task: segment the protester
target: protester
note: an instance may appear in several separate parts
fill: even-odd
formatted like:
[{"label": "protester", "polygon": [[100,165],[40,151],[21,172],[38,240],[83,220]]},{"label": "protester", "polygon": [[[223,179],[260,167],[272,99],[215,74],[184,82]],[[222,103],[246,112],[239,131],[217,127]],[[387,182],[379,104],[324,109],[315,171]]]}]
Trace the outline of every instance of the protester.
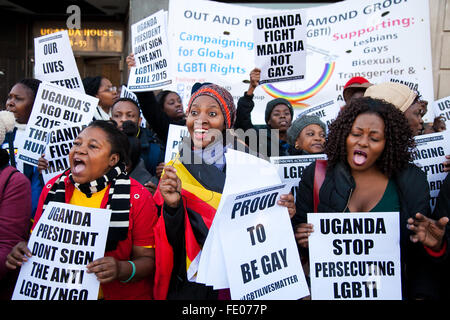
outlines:
[{"label": "protester", "polygon": [[376,84],[371,86],[365,91],[364,96],[378,99],[382,99],[392,104],[403,113],[407,119],[414,136],[422,134],[424,128],[423,125],[423,117],[427,111],[427,101],[421,99],[421,96],[416,93],[403,84],[391,82],[383,82],[385,83]]},{"label": "protester", "polygon": [[[190,136],[183,140],[183,145],[179,155],[165,166],[165,170],[155,195],[155,201],[161,208],[161,215],[156,228],[156,255],[155,298],[160,299],[213,299],[230,297],[223,291],[219,292],[201,284],[188,281],[187,272],[194,272],[189,268],[196,268],[191,263],[196,257],[206,238],[220,200],[227,172],[226,170],[225,155],[228,148],[239,149],[241,142],[234,137],[230,131],[234,124],[236,111],[231,93],[216,84],[207,84],[199,86],[190,99],[187,111],[187,126]],[[288,207],[290,214],[294,215],[295,207],[292,195],[283,195],[280,204]]]},{"label": "protester", "polygon": [[[328,160],[324,180],[317,195],[318,199],[317,212],[381,212],[398,211],[400,215],[400,240],[402,271],[402,293],[405,298],[414,299],[435,298],[435,284],[423,245],[413,242],[409,239],[410,232],[406,227],[408,218],[420,213],[425,216],[430,216],[430,193],[425,173],[411,163],[412,157],[411,151],[415,144],[407,121],[400,111],[391,104],[381,100],[366,97],[354,100],[342,110],[335,121],[331,124],[325,149]],[[313,187],[316,171],[315,163],[306,168],[300,182],[296,200],[297,210],[292,222],[295,226],[295,236],[300,247],[307,248],[309,235],[313,232],[312,225],[307,223],[307,213],[315,212]]]},{"label": "protester", "polygon": [[[170,124],[182,125],[182,126],[186,125],[186,121],[181,99],[177,93],[173,91],[163,90],[156,98],[154,92],[150,91],[144,92],[135,92],[144,117],[147,121],[150,127],[157,135],[164,146],[166,146],[169,127]],[[135,65],[134,53],[130,53],[126,60],[129,68],[134,67]]]},{"label": "protester", "polygon": [[428,218],[419,214],[413,218],[408,219],[408,228],[413,231],[412,240],[421,242],[428,241],[426,249],[429,254],[432,258],[434,265],[436,276],[439,282],[439,297],[443,299],[450,299],[450,277],[448,273],[450,262],[450,227],[449,223],[450,213],[450,177],[448,174],[442,183],[435,207],[432,218]]},{"label": "protester", "polygon": [[145,166],[144,160],[141,157],[141,145],[140,140],[136,137],[138,133],[138,128],[134,122],[128,120],[123,122],[121,128],[123,132],[127,135],[130,147],[128,155],[130,159],[130,162],[126,169],[129,176],[137,181],[147,188],[153,195],[156,190],[156,188],[159,181],[156,177],[149,173]]},{"label": "protester", "polygon": [[[87,269],[89,273],[94,273],[100,282],[101,288],[99,296],[105,299],[152,299],[152,278],[154,271],[154,239],[153,228],[157,219],[156,208],[151,194],[139,183],[125,174],[125,167],[128,162],[128,139],[116,126],[113,121],[94,121],[78,135],[69,154],[70,169],[50,181],[42,193],[40,198],[38,211],[36,217],[37,222],[47,204],[51,201],[96,208],[107,208],[112,210],[111,220],[106,245],[105,256],[88,264]],[[7,267],[15,269],[25,263],[31,255],[26,242],[20,242],[10,253],[7,258]],[[123,225],[128,220],[128,226]],[[117,221],[123,222],[117,225]]]},{"label": "protester", "polygon": [[289,152],[290,155],[295,155],[318,154],[323,153],[324,149],[326,134],[326,125],[322,122],[318,116],[312,115],[305,115],[295,120],[287,131],[288,141],[290,145]]},{"label": "protester", "polygon": [[16,123],[13,131],[6,134],[5,141],[1,148],[9,150],[10,164],[24,174],[30,180],[31,186],[31,202],[30,218],[33,218],[35,214],[40,194],[42,190],[44,183],[37,168],[29,164],[23,162],[16,157],[18,145],[18,140],[24,137],[27,123],[31,114],[35,98],[41,81],[36,79],[23,79],[14,85],[8,95],[8,98],[6,104],[7,111],[14,113]]},{"label": "protester", "polygon": [[443,116],[437,116],[439,117],[435,117],[432,123],[424,123],[424,134],[427,134],[441,132],[446,130],[446,126],[445,119]]},{"label": "protester", "polygon": [[372,85],[368,80],[362,77],[353,77],[344,85],[343,96],[345,103],[348,104],[350,103],[352,99],[358,98],[364,96],[366,89]]},{"label": "protester", "polygon": [[[113,104],[112,111],[112,119],[117,122],[119,129],[122,129],[122,124],[126,121],[132,121],[138,129],[136,137],[139,139],[141,147],[141,157],[144,161],[145,167],[152,176],[156,176],[156,170],[158,165],[164,161],[165,147],[162,143],[150,129],[142,127],[141,124],[142,119],[140,116],[140,110],[136,101],[129,98],[120,98]],[[157,180],[152,182],[157,184]]]},{"label": "protester", "polygon": [[98,105],[94,114],[93,120],[110,120],[111,116],[111,108],[114,103],[119,97],[116,87],[112,85],[111,81],[105,77],[99,76],[93,77],[87,77],[82,80],[85,91],[86,94],[95,97],[99,99]]},{"label": "protester", "polygon": [[287,142],[287,131],[291,124],[293,116],[293,108],[291,104],[288,100],[281,98],[271,100],[267,103],[265,111],[265,119],[266,125],[254,125],[251,119],[251,113],[255,105],[253,99],[253,92],[259,84],[261,70],[256,68],[251,71],[249,88],[238,101],[235,129],[241,129],[245,131],[251,129],[256,131],[257,143],[255,148],[249,139],[244,139],[250,148],[259,153],[262,157],[267,158],[274,156],[288,156],[289,145]]},{"label": "protester", "polygon": [[[5,300],[10,299],[16,282],[17,276],[17,272],[9,272],[5,265],[7,255],[18,242],[27,240],[30,223],[31,197],[31,188],[30,181],[21,173],[13,167],[9,165],[9,156],[6,150],[0,148],[0,300]],[[5,138],[6,132],[14,130],[15,118],[13,113],[6,111],[0,111],[0,145]]]}]

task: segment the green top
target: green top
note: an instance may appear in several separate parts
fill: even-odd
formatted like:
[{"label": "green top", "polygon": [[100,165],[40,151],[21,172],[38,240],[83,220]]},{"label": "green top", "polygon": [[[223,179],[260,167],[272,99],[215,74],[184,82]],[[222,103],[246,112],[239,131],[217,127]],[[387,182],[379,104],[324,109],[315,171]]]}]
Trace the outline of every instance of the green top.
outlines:
[{"label": "green top", "polygon": [[400,210],[400,204],[397,190],[397,186],[394,180],[390,179],[384,193],[382,198],[381,199],[377,204],[370,212],[395,212]]}]

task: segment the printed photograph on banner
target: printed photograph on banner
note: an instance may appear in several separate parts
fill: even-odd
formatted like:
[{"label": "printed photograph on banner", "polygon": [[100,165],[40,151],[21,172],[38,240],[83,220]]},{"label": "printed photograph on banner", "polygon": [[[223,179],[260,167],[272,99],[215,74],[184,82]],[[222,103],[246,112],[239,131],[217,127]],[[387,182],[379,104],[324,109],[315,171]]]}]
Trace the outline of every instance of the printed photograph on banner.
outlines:
[{"label": "printed photograph on banner", "polygon": [[70,166],[69,161],[69,152],[73,145],[73,142],[81,131],[86,127],[86,125],[78,126],[80,125],[73,126],[64,125],[60,126],[55,126],[49,131],[47,145],[45,149],[45,158],[48,162],[48,166],[46,170],[42,171],[42,176],[45,184],[51,179],[67,170]]},{"label": "printed photograph on banner", "polygon": [[49,82],[68,89],[72,89],[81,93],[85,93],[83,85],[70,43],[70,42],[67,30],[66,30],[39,37],[34,39],[35,69],[35,78],[40,80]]},{"label": "printed photograph on banner", "polygon": [[306,35],[307,31],[306,26],[306,10],[289,10],[267,15],[258,15],[252,17],[253,31],[253,37],[255,44],[255,65],[261,69],[261,77],[259,83],[262,84],[286,81],[303,80],[305,76],[306,64]]},{"label": "printed photograph on banner", "polygon": [[223,213],[218,230],[220,236],[232,300],[297,300],[310,294],[300,260],[287,208],[278,205],[277,202],[280,196],[289,192],[289,186],[283,184],[269,187],[255,189],[239,194],[230,195],[224,200]]},{"label": "printed photograph on banner", "polygon": [[399,212],[381,212],[361,213],[353,212],[351,213],[308,213],[308,223],[313,224],[314,231],[309,237],[309,265],[311,284],[311,300],[402,300],[402,292],[400,254],[400,235]]},{"label": "printed photograph on banner", "polygon": [[167,142],[165,151],[165,155],[164,162],[167,163],[171,160],[175,159],[175,158],[179,151],[180,145],[182,142],[182,138],[190,136],[186,126],[182,126],[178,125],[170,124],[169,127]]},{"label": "printed photograph on banner", "polygon": [[136,63],[136,67],[131,67],[128,83],[128,89],[135,92],[150,91],[160,89],[172,84],[171,66],[169,54],[167,31],[167,21],[166,14],[162,9],[156,13],[132,25],[131,30],[132,50]]},{"label": "printed photograph on banner", "polygon": [[412,151],[414,163],[426,173],[429,185],[431,198],[430,203],[431,209],[434,210],[436,199],[439,193],[442,184],[447,174],[444,170],[444,161],[446,161],[445,155],[450,155],[450,131],[447,130],[442,132],[416,136],[414,138],[416,142],[416,149]]},{"label": "printed photograph on banner", "polygon": [[99,282],[94,273],[87,273],[86,266],[91,262],[104,256],[111,211],[107,209],[96,209],[55,202],[50,202],[32,231],[28,244],[29,249],[33,255],[21,267],[12,298],[12,300],[97,300],[99,292]]},{"label": "printed photograph on banner", "polygon": [[48,139],[48,134],[52,128],[62,125],[75,125],[79,126],[88,125],[92,120],[95,109],[99,99],[73,90],[63,88],[43,81],[39,86],[28,123],[26,127],[23,142],[18,146],[19,152],[19,159],[26,163],[36,166],[40,157],[45,151]]}]

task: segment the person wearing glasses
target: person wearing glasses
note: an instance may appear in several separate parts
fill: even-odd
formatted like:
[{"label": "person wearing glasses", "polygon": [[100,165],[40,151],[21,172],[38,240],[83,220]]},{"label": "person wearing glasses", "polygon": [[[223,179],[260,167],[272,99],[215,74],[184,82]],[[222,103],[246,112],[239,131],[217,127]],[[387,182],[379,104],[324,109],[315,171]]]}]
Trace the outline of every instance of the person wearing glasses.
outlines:
[{"label": "person wearing glasses", "polygon": [[83,85],[85,89],[86,94],[93,96],[99,99],[98,105],[94,114],[94,120],[110,120],[111,116],[111,109],[113,104],[119,97],[116,87],[112,85],[111,81],[105,77],[99,76],[93,77],[87,77],[83,79]]}]

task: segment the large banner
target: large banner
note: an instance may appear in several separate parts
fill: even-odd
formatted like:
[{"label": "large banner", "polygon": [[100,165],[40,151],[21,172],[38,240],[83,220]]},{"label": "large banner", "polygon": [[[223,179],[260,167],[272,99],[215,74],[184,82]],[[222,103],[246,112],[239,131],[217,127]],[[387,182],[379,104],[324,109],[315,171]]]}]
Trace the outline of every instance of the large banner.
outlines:
[{"label": "large banner", "polygon": [[98,209],[82,207],[62,203],[50,202],[35,227],[28,243],[28,247],[33,254],[21,268],[12,299],[17,300],[98,300],[99,282],[95,275],[86,272],[86,266],[91,262],[104,256],[105,247],[107,236],[111,210],[107,209]]},{"label": "large banner", "polygon": [[313,224],[314,229],[309,238],[310,275],[311,279],[311,299],[316,300],[398,300],[402,299],[401,280],[400,249],[400,232],[398,212],[370,213],[355,213],[308,213],[308,223]]},{"label": "large banner", "polygon": [[[386,79],[397,78],[413,83],[419,84],[420,92],[425,100],[434,101],[430,39],[430,25],[428,0],[417,0],[413,1],[401,0],[384,1],[378,0],[349,0],[328,5],[305,9],[307,13],[306,26],[307,30],[306,61],[307,68],[304,80],[261,85],[256,88],[254,99],[256,105],[252,113],[252,119],[255,124],[264,123],[264,109],[269,100],[280,97],[288,99],[294,106],[296,114],[306,107],[318,105],[331,99],[344,104],[342,94],[345,83],[354,76],[361,76],[373,83],[378,83]],[[209,1],[197,0],[188,1],[178,0],[171,0],[169,6],[169,36],[174,66],[174,79],[176,84],[174,88],[186,102],[190,96],[191,86],[196,82],[216,82],[230,90],[236,101],[249,86],[242,81],[249,79],[250,71],[256,66],[254,60],[254,49],[252,17],[281,11],[245,7]]]}]

